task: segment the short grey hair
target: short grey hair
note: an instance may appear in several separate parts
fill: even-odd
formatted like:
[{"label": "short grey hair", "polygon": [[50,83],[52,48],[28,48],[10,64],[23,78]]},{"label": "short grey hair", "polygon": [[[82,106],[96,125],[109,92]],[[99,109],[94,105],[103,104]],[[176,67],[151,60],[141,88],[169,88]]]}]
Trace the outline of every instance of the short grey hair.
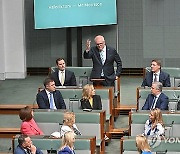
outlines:
[{"label": "short grey hair", "polygon": [[162,88],[163,86],[161,82],[153,82],[152,84],[156,85],[156,89],[160,91],[162,91]]}]

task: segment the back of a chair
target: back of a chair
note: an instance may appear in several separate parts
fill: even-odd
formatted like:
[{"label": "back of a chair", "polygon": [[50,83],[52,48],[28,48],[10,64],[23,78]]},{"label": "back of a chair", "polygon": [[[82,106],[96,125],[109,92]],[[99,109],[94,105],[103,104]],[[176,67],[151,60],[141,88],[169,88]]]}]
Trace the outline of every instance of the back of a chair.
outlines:
[{"label": "back of a chair", "polygon": [[[76,140],[74,144],[75,148],[75,152],[79,154],[85,154],[83,153],[91,154],[95,154],[95,148],[96,144],[95,137],[91,136],[78,136],[77,138],[76,136]],[[34,145],[40,149],[43,150],[56,150],[58,151],[62,143],[62,139],[49,138],[49,136],[31,136],[31,140],[32,140]],[[15,149],[17,147],[18,143],[18,135],[14,138],[13,143],[13,149]]]},{"label": "back of a chair", "polygon": [[[178,142],[174,142],[167,140],[169,139],[159,140],[153,141],[149,139],[148,141],[151,146],[151,149],[152,153],[159,154],[167,153],[172,154],[180,154],[180,148],[178,144],[179,144]],[[121,154],[128,154],[135,153],[133,154],[137,153],[136,141],[135,140],[136,137],[134,136],[130,137],[123,137],[121,140]]]},{"label": "back of a chair", "polygon": [[[76,124],[78,127],[78,128],[83,135],[96,136],[97,139],[103,139],[104,135],[104,131],[105,115],[105,111],[98,111],[86,112],[79,110],[74,112],[76,117]],[[34,110],[34,118],[38,125],[44,133],[46,135],[52,135],[50,134],[56,131],[60,131],[61,127],[61,126],[63,123],[63,119],[65,110],[59,110],[53,111],[49,110],[45,110],[37,109],[39,110]]]}]

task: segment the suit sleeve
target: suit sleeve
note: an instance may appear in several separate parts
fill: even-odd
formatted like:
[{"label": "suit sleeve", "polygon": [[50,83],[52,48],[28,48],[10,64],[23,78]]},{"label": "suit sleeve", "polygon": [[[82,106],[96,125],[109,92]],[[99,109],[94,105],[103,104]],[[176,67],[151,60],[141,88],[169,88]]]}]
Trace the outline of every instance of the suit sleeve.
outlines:
[{"label": "suit sleeve", "polygon": [[46,105],[45,104],[44,99],[41,93],[39,92],[36,97],[36,100],[39,108],[42,109],[47,109]]},{"label": "suit sleeve", "polygon": [[76,78],[74,72],[72,72],[71,80],[71,84],[72,86],[76,86],[77,85],[76,80]]},{"label": "suit sleeve", "polygon": [[116,76],[120,76],[120,74],[122,70],[122,62],[120,57],[116,50],[115,51],[115,61],[117,65]]},{"label": "suit sleeve", "polygon": [[36,150],[36,154],[43,154],[43,153],[38,147]]},{"label": "suit sleeve", "polygon": [[168,74],[167,73],[167,77],[165,81],[165,85],[163,86],[167,87],[171,87],[170,79],[170,75]]},{"label": "suit sleeve", "polygon": [[102,105],[101,98],[98,94],[97,96],[98,108],[98,110],[102,110]]},{"label": "suit sleeve", "polygon": [[93,55],[92,49],[91,49],[88,51],[85,50],[83,54],[84,59],[91,59],[92,57],[92,53]]},{"label": "suit sleeve", "polygon": [[87,108],[85,104],[85,100],[81,99],[80,101],[81,103],[81,107],[82,109],[86,109]]},{"label": "suit sleeve", "polygon": [[31,129],[29,124],[25,122],[23,122],[21,126],[21,132],[22,134],[31,135],[35,135],[34,131]]},{"label": "suit sleeve", "polygon": [[149,96],[148,96],[143,107],[142,106],[142,110],[149,110]]},{"label": "suit sleeve", "polygon": [[60,90],[58,93],[59,97],[59,102],[61,105],[61,109],[66,109],[66,106],[63,98],[61,92],[60,94]]},{"label": "suit sleeve", "polygon": [[161,110],[168,110],[168,106],[169,100],[167,96],[165,95],[160,99],[162,99],[161,102],[162,100],[160,107]]},{"label": "suit sleeve", "polygon": [[143,87],[147,86],[147,84],[146,77],[145,77],[141,85],[141,87]]}]

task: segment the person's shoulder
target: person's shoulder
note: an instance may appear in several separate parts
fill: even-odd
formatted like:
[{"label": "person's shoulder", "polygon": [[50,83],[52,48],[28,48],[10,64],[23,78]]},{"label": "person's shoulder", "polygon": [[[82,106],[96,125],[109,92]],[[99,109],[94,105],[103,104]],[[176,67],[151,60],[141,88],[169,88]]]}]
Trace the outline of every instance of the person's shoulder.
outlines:
[{"label": "person's shoulder", "polygon": [[161,70],[160,73],[165,76],[169,76],[169,74],[168,73]]},{"label": "person's shoulder", "polygon": [[166,98],[168,98],[168,96],[162,92],[160,96]]},{"label": "person's shoulder", "polygon": [[92,97],[97,98],[101,98],[100,95],[95,95]]}]

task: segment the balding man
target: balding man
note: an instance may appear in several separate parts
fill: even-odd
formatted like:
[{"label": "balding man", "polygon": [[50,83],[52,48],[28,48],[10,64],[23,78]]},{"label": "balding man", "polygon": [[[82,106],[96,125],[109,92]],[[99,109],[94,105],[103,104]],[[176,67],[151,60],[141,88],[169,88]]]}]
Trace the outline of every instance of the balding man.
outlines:
[{"label": "balding man", "polygon": [[151,94],[149,94],[147,98],[143,107],[142,106],[142,110],[150,110],[156,108],[158,108],[162,110],[168,110],[168,108],[169,98],[163,93],[162,92],[162,83],[160,82],[153,82],[151,88]]},{"label": "balding man", "polygon": [[[97,35],[94,40],[96,45],[96,46],[91,47],[90,45],[91,41],[89,40],[88,39],[86,45],[86,49],[84,52],[84,58],[87,59],[92,59],[93,63],[93,68],[91,74],[90,79],[106,79],[102,83],[103,86],[114,86],[114,82],[120,75],[122,68],[122,62],[120,57],[116,50],[114,48],[107,46],[106,45],[104,37],[100,35]],[[117,69],[115,73],[114,69],[114,62],[116,62],[117,66]]]}]

